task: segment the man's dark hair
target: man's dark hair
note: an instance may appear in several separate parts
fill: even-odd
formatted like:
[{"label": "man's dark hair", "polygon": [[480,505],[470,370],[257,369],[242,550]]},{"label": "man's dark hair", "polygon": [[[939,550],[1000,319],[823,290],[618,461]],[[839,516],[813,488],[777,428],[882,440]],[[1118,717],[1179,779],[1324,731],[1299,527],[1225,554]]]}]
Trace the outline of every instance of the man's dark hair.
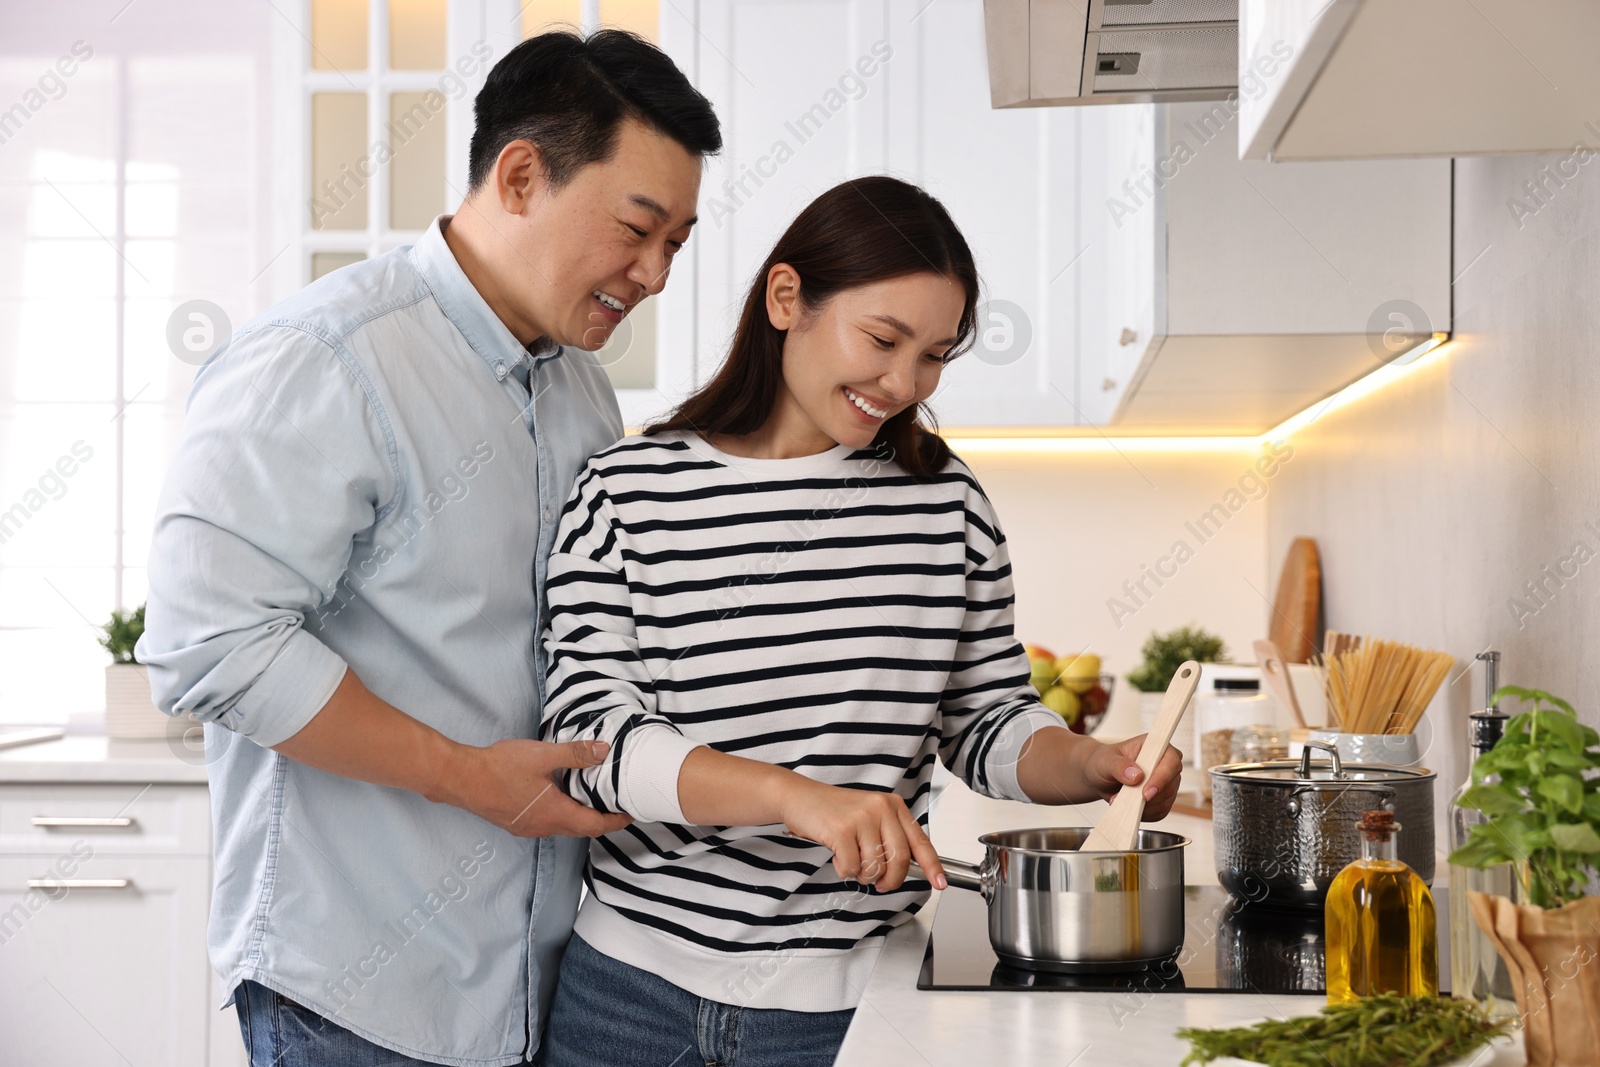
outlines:
[{"label": "man's dark hair", "polygon": [[717,153],[723,147],[719,124],[709,101],[695,89],[667,55],[636,34],[608,28],[584,37],[571,32],[548,32],[522,41],[495,65],[475,100],[475,127],[470,146],[469,183],[474,190],[487,179],[501,151],[514,140],[528,140],[540,149],[549,183],[559,190],[584,166],[608,160],[615,151],[619,126],[626,118],[636,118],[700,157]]}]

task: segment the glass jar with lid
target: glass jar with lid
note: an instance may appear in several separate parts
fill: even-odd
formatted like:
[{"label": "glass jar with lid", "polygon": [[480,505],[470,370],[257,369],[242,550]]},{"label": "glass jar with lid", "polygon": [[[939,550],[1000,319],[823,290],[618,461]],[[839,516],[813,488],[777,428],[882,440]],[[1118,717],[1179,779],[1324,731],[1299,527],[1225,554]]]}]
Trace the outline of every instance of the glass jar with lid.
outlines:
[{"label": "glass jar with lid", "polygon": [[1289,757],[1291,737],[1289,729],[1275,725],[1255,724],[1235,730],[1231,738],[1230,759],[1231,763],[1252,762],[1256,763]]},{"label": "glass jar with lid", "polygon": [[1195,698],[1195,718],[1194,755],[1196,768],[1199,772],[1200,797],[1209,800],[1213,791],[1209,771],[1212,767],[1227,764],[1232,760],[1232,744],[1235,732],[1251,726],[1270,726],[1275,719],[1273,703],[1261,692],[1259,678],[1214,678],[1212,691]]}]

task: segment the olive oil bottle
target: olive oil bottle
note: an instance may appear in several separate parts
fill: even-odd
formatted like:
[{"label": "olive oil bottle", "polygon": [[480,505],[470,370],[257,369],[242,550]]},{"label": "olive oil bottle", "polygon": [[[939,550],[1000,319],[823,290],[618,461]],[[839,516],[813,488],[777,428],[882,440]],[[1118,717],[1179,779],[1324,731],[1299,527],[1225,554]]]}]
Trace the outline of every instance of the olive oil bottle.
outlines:
[{"label": "olive oil bottle", "polygon": [[1329,1004],[1347,1003],[1363,996],[1390,993],[1411,996],[1438,994],[1437,927],[1433,896],[1419,875],[1396,857],[1395,835],[1402,829],[1390,811],[1366,811],[1358,827],[1363,836],[1363,856],[1342,869],[1328,890],[1325,909],[1326,987]]}]

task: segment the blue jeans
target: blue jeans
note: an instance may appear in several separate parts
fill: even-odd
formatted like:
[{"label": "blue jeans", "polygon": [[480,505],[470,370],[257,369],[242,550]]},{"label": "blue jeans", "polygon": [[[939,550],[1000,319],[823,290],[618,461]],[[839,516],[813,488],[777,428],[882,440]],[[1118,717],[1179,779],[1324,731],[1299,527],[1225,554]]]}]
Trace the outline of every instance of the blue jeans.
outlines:
[{"label": "blue jeans", "polygon": [[606,956],[574,934],[563,961],[545,1040],[546,1067],[828,1067],[834,1063],[855,1009],[820,1013],[738,1007],[701,998],[659,977]]},{"label": "blue jeans", "polygon": [[346,1030],[324,1017],[253,981],[244,980],[236,990],[235,1005],[251,1067],[438,1067],[376,1045]]}]

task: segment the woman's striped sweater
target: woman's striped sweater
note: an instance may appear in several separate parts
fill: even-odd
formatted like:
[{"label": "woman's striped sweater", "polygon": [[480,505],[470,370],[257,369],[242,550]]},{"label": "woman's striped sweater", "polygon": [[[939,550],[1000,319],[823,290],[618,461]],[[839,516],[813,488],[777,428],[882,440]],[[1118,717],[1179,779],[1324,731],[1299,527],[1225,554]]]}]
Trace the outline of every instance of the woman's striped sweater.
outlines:
[{"label": "woman's striped sweater", "polygon": [[830,785],[898,793],[925,826],[935,758],[982,794],[1024,801],[1014,766],[1029,735],[1063,721],[1036,701],[1025,654],[1014,635],[1011,567],[994,512],[967,466],[954,459],[936,478],[918,482],[882,454],[840,446],[814,457],[754,461],[721,453],[696,435],[667,433],[627,439],[590,460],[565,508],[549,568],[548,688],[543,735],[551,740],[601,739],[613,746],[604,765],[568,775],[562,784],[574,798],[601,811],[626,811],[638,821],[590,847],[589,888],[576,931],[599,950],[711,1000],[819,1012],[854,1007],[887,933],[915,913],[931,888],[919,879],[884,895],[837,878],[825,847],[786,836],[782,826],[687,826],[677,798],[677,774],[688,751],[700,745],[786,767]]}]

